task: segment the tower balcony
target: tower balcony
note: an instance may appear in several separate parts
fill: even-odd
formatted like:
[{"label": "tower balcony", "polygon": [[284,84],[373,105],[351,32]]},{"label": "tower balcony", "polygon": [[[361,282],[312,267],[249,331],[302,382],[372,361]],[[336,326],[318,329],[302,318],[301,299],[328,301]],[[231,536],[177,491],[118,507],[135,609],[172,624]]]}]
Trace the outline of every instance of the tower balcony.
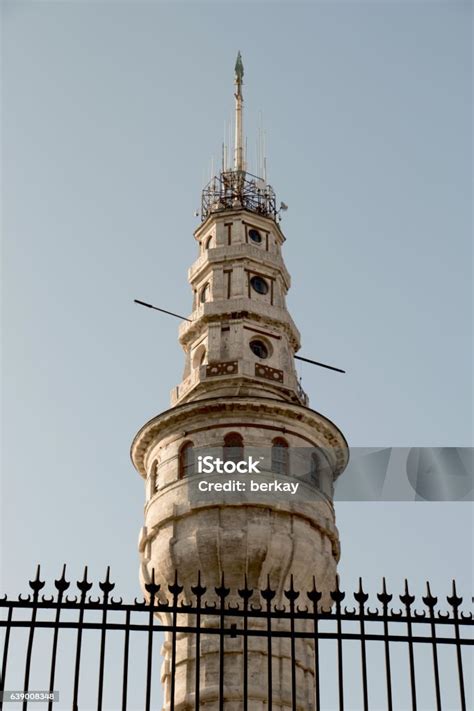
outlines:
[{"label": "tower balcony", "polygon": [[243,170],[231,170],[225,171],[214,177],[202,191],[201,210],[201,218],[204,222],[209,215],[229,209],[245,209],[276,220],[278,212],[276,206],[276,197],[273,188],[262,179]]},{"label": "tower balcony", "polygon": [[295,375],[291,373],[286,373],[276,368],[267,367],[246,359],[216,362],[201,365],[196,369],[171,391],[171,406],[173,407],[185,400],[192,400],[211,396],[224,396],[239,393],[244,393],[262,396],[269,395],[276,398],[308,406],[309,400]]}]

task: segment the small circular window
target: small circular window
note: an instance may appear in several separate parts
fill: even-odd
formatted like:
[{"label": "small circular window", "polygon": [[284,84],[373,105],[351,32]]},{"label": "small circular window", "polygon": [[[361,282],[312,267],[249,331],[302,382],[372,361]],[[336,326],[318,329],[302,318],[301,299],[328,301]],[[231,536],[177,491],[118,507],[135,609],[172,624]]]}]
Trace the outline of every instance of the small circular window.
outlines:
[{"label": "small circular window", "polygon": [[262,359],[266,359],[269,354],[267,346],[262,341],[258,340],[254,340],[250,342],[250,348],[254,354],[258,357]]},{"label": "small circular window", "polygon": [[257,293],[262,294],[267,294],[269,289],[268,284],[262,277],[258,276],[253,276],[250,281],[252,287]]},{"label": "small circular window", "polygon": [[207,283],[202,289],[200,295],[200,299],[201,303],[205,303],[208,299],[209,295],[209,284]]},{"label": "small circular window", "polygon": [[255,229],[250,229],[248,235],[249,233],[249,237],[254,243],[259,244],[262,242],[262,237],[259,231]]}]

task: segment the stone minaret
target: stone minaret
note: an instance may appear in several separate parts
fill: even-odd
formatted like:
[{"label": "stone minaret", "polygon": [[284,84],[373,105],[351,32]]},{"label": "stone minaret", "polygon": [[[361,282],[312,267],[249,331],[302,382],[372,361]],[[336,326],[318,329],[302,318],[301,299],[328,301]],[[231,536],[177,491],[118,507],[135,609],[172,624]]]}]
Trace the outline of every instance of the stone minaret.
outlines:
[{"label": "stone minaret", "polygon": [[[146,483],[145,524],[140,534],[141,585],[151,580],[152,568],[163,591],[173,582],[176,571],[188,597],[200,570],[202,583],[213,591],[225,573],[225,585],[235,590],[242,586],[246,575],[249,587],[259,590],[270,584],[277,592],[277,603],[293,577],[295,589],[310,590],[315,579],[325,601],[334,585],[340,548],[333,507],[333,481],[345,468],[348,456],[345,438],[332,422],[308,406],[308,399],[300,387],[293,357],[300,347],[300,334],[285,305],[290,279],[281,254],[285,238],[279,225],[280,215],[273,190],[265,181],[246,172],[242,127],[243,95],[243,68],[239,52],[235,70],[236,134],[233,167],[223,164],[222,170],[203,191],[200,225],[194,233],[199,253],[187,276],[193,293],[192,313],[179,329],[179,340],[186,356],[182,382],[172,390],[171,408],[153,418],[137,433],[132,446],[132,461]],[[197,454],[200,449],[233,461],[245,458],[250,451],[264,453],[259,474],[252,474],[254,481],[300,481],[299,496],[201,494],[197,494],[200,480],[216,481],[222,474],[200,474],[197,470]],[[178,641],[175,708],[184,711],[194,708],[194,639],[184,637]],[[217,649],[211,635],[201,638],[200,708],[212,711],[218,708]],[[249,640],[249,709],[260,711],[266,709],[265,689],[266,652],[258,640]],[[229,675],[225,683],[225,711],[242,710],[239,658],[241,639],[225,641]],[[274,643],[273,708],[283,711],[292,708],[288,677],[283,663],[289,652],[283,641]],[[298,711],[312,709],[313,681],[310,642],[298,647]],[[169,707],[169,644],[165,642],[163,676],[165,687],[165,709]]]}]

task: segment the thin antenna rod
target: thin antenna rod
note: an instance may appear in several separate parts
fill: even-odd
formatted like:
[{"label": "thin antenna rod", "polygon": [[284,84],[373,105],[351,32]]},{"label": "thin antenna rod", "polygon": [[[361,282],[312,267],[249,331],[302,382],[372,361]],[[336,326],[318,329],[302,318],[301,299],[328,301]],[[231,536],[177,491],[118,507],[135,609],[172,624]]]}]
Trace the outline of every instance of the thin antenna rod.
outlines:
[{"label": "thin antenna rod", "polygon": [[[144,302],[140,300],[134,299],[134,303],[144,306],[175,317],[185,321],[192,322],[192,320],[188,318],[170,311],[162,309],[151,304]],[[294,358],[312,364],[341,373],[346,373],[346,371],[336,367],[325,364],[299,356],[295,355]]]},{"label": "thin antenna rod", "polygon": [[342,373],[346,373],[346,371],[336,367],[332,366],[306,358],[299,356],[295,355],[294,358],[305,362],[319,366],[325,368],[338,372]]},{"label": "thin antenna rod", "polygon": [[267,180],[267,168],[266,147],[266,133],[262,126],[262,142],[263,164],[263,175],[264,181],[266,184]]},{"label": "thin antenna rod", "polygon": [[227,134],[226,136],[227,130],[227,124],[225,120],[224,122],[224,126],[223,139],[224,137],[223,146],[223,172],[227,172]]},{"label": "thin antenna rod", "polygon": [[134,298],[134,303],[147,307],[178,318],[187,321],[192,322],[192,320],[178,314],[160,308],[148,303],[135,299]]}]

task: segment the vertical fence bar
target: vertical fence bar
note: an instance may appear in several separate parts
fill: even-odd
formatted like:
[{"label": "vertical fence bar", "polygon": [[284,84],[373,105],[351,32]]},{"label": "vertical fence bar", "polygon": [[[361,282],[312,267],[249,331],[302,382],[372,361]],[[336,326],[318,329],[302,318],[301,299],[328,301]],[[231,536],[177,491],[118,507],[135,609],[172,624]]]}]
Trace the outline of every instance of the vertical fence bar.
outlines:
[{"label": "vertical fence bar", "polygon": [[221,586],[215,589],[216,594],[219,596],[220,602],[220,624],[219,647],[219,711],[224,711],[224,666],[225,662],[224,657],[224,626],[225,604],[225,599],[231,590],[225,587],[224,578],[224,574],[222,574],[221,582]]},{"label": "vertical fence bar", "polygon": [[14,606],[10,605],[8,611],[6,625],[4,645],[2,663],[2,667],[0,681],[0,711],[2,711],[3,707],[3,691],[5,690],[5,686],[7,666],[8,655],[10,636],[11,627],[13,618],[13,607]]},{"label": "vertical fence bar", "polygon": [[456,585],[453,579],[452,588],[452,595],[447,598],[448,602],[453,607],[454,627],[455,631],[456,649],[457,664],[458,670],[461,711],[466,711],[466,702],[464,680],[462,657],[462,652],[459,628],[459,613],[458,609],[461,603],[463,598],[457,596]]},{"label": "vertical fence bar", "polygon": [[245,575],[244,581],[246,586],[242,589],[238,590],[239,595],[243,600],[243,681],[243,711],[248,711],[248,615],[249,601],[254,591],[248,588],[247,579],[247,575]]},{"label": "vertical fence bar", "polygon": [[323,594],[316,589],[315,577],[313,575],[313,589],[308,593],[308,597],[313,605],[313,630],[314,652],[314,664],[315,686],[315,711],[321,711],[320,700],[319,656],[319,618],[318,605]]},{"label": "vertical fence bar", "polygon": [[389,633],[388,622],[389,616],[388,609],[388,605],[392,599],[392,595],[387,593],[386,586],[386,580],[384,576],[383,581],[382,593],[377,594],[377,597],[383,606],[383,613],[384,645],[386,677],[387,699],[387,707],[388,711],[393,711],[392,689],[391,672],[391,664],[389,644]]},{"label": "vertical fence bar", "polygon": [[299,596],[299,592],[294,591],[293,578],[293,574],[290,577],[290,590],[284,592],[285,596],[290,601],[290,636],[291,658],[291,683],[292,705],[292,711],[297,711],[296,682],[296,661],[295,638],[295,601]]},{"label": "vertical fence bar", "polygon": [[206,591],[205,587],[201,585],[201,574],[198,570],[198,580],[197,585],[191,588],[192,593],[196,596],[196,626],[195,649],[195,711],[199,711],[200,701],[200,647],[201,625],[201,615],[202,597]]},{"label": "vertical fence bar", "polygon": [[366,617],[364,606],[367,601],[369,596],[362,590],[362,579],[359,577],[359,588],[358,592],[354,593],[354,597],[359,604],[360,628],[361,654],[362,675],[363,689],[363,705],[364,711],[368,711],[369,707],[368,700],[367,662],[366,651],[365,622],[365,615]]},{"label": "vertical fence bar", "polygon": [[145,584],[145,588],[149,595],[149,609],[148,630],[147,653],[146,693],[145,704],[145,711],[150,711],[151,707],[152,675],[153,645],[154,624],[155,604],[155,598],[160,589],[160,585],[155,584],[155,571],[153,567],[151,577],[151,582]]},{"label": "vertical fence bar", "polygon": [[437,603],[438,599],[431,594],[429,582],[427,582],[427,595],[422,598],[425,605],[429,608],[430,624],[432,643],[433,666],[436,698],[436,711],[442,711],[441,700],[439,669],[437,649],[437,645],[434,609]]},{"label": "vertical fence bar", "polygon": [[72,707],[74,711],[79,711],[78,702],[80,671],[80,665],[82,645],[82,640],[83,624],[87,592],[91,589],[92,583],[88,582],[87,577],[88,568],[85,565],[83,580],[77,582],[77,586],[81,593],[79,611],[79,617],[77,625],[78,630],[76,646],[75,668],[74,675],[73,703]]},{"label": "vertical fence bar", "polygon": [[[44,586],[45,582],[40,580],[40,566],[38,565],[35,580],[29,582],[30,587],[33,589],[33,601],[31,618],[26,657],[24,683],[23,691],[26,693],[29,689],[29,680],[31,665],[31,660],[36,622],[39,592]],[[23,702],[22,707],[23,711],[27,711],[28,701],[26,698]]]},{"label": "vertical fence bar", "polygon": [[105,649],[107,625],[107,617],[108,601],[109,595],[115,586],[109,579],[110,571],[110,567],[107,567],[106,580],[98,584],[103,593],[103,607],[101,629],[99,668],[98,695],[98,711],[102,711],[103,693],[104,670],[105,664]]},{"label": "vertical fence bar", "polygon": [[336,574],[336,587],[335,591],[331,592],[331,598],[335,601],[336,605],[337,633],[337,647],[338,669],[338,683],[339,705],[339,711],[344,711],[344,695],[343,672],[343,660],[342,637],[342,617],[341,602],[345,597],[345,593],[340,590],[339,585],[339,576]]},{"label": "vertical fence bar", "polygon": [[123,674],[122,697],[122,711],[127,711],[128,678],[129,654],[130,621],[130,610],[126,610],[125,627],[124,647],[123,664]]},{"label": "vertical fence bar", "polygon": [[272,665],[272,608],[271,603],[276,593],[270,586],[270,579],[267,575],[267,588],[260,593],[266,602],[266,609],[267,627],[266,631],[267,641],[267,672],[268,694],[268,711],[272,711],[273,697]]},{"label": "vertical fence bar", "polygon": [[170,690],[171,694],[170,703],[170,711],[174,711],[175,709],[176,672],[176,645],[178,604],[179,595],[183,591],[183,587],[178,584],[177,570],[175,573],[175,577],[174,584],[169,586],[169,591],[173,594],[172,627],[171,656],[171,685]]},{"label": "vertical fence bar", "polygon": [[405,606],[406,612],[408,643],[409,659],[410,679],[412,706],[413,711],[417,711],[417,698],[416,691],[415,672],[414,651],[412,635],[412,627],[411,606],[416,598],[409,594],[407,580],[405,580],[405,593],[399,597],[401,601]]},{"label": "vertical fence bar", "polygon": [[[51,695],[54,691],[56,664],[59,630],[59,623],[64,592],[68,589],[70,583],[65,580],[66,565],[64,564],[61,578],[55,581],[55,586],[58,592],[57,599],[57,605],[54,626],[51,664],[50,673],[49,692]],[[48,706],[48,711],[53,711],[53,701],[49,699]]]}]

